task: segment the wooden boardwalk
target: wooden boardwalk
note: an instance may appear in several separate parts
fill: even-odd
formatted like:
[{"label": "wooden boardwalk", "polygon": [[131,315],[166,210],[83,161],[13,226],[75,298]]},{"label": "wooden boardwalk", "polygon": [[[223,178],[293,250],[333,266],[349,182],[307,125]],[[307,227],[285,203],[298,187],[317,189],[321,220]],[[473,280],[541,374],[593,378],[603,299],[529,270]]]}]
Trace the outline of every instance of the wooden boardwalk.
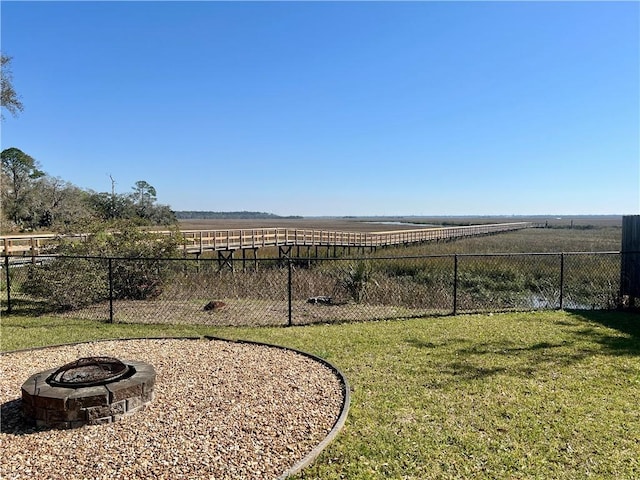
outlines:
[{"label": "wooden boardwalk", "polygon": [[[330,247],[357,248],[374,250],[378,248],[399,245],[407,245],[425,242],[452,240],[465,237],[491,234],[528,228],[535,225],[530,222],[514,222],[508,223],[399,230],[372,232],[357,232],[288,228],[227,229],[223,230],[182,230],[182,251],[198,256],[207,251],[220,252],[220,255],[231,255],[238,250],[254,250],[267,247],[278,247],[280,255],[289,255],[292,247]],[[52,234],[0,236],[0,254],[4,256],[22,255],[27,256],[36,256],[49,253],[58,235]],[[74,235],[65,237],[82,241],[87,235]],[[172,235],[170,231],[162,231],[157,233]]]}]

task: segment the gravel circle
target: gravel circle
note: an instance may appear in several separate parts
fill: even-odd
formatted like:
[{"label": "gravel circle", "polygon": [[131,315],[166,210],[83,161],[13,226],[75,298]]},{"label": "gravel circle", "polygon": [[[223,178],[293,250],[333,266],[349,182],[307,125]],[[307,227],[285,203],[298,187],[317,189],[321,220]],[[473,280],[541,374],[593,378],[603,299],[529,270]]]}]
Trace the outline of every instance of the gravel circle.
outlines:
[{"label": "gravel circle", "polygon": [[[202,339],[145,339],[104,341],[9,353],[0,356],[0,399],[2,410],[0,441],[0,479],[43,479],[260,479],[280,477],[313,453],[343,417],[348,393],[338,373],[327,365],[295,351],[259,344]],[[20,389],[25,380],[32,374],[62,365],[81,357],[100,355],[148,362],[156,369],[155,397],[144,410],[107,425],[86,426],[71,430],[34,429],[27,424],[21,413]]]}]

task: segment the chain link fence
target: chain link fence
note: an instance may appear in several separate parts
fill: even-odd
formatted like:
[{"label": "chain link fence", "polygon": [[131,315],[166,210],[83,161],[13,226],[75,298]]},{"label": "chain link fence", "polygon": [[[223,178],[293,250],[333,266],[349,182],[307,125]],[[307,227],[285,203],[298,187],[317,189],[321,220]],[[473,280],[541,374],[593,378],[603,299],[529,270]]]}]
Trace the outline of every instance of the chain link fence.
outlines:
[{"label": "chain link fence", "polygon": [[377,320],[446,314],[555,309],[613,309],[619,306],[620,276],[620,254],[616,252],[590,253],[459,254],[406,257],[313,258],[197,259],[176,259],[72,257],[5,257],[1,279],[2,307],[5,312],[22,315],[49,315],[109,322],[265,326]]}]

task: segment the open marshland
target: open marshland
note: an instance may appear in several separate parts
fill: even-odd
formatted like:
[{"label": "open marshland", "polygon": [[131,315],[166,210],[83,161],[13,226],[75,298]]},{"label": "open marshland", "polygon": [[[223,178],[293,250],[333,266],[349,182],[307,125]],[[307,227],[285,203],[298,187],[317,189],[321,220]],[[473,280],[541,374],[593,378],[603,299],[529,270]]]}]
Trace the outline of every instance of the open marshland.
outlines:
[{"label": "open marshland", "polygon": [[[373,232],[427,228],[436,228],[444,226],[481,224],[485,223],[532,222],[540,227],[509,232],[488,236],[465,238],[443,243],[428,243],[406,247],[387,248],[376,253],[380,254],[417,255],[468,253],[592,252],[603,251],[619,251],[621,243],[621,216],[582,216],[564,217],[542,216],[504,217],[369,217],[347,218],[258,219],[254,220],[249,219],[237,220],[230,219],[210,220],[180,220],[180,230],[209,230],[274,228],[307,229],[336,231]],[[277,250],[266,248],[259,254],[264,257],[277,256]]]},{"label": "open marshland", "polygon": [[[616,253],[621,247],[621,226],[579,226],[569,227],[532,228],[497,234],[365,251],[359,249],[295,247],[290,253],[296,266],[289,274],[276,247],[257,249],[255,261],[250,254],[246,260],[237,252],[233,265],[220,264],[215,251],[162,264],[163,281],[159,296],[143,299],[116,298],[112,305],[107,300],[106,264],[97,262],[93,270],[103,276],[95,280],[97,302],[82,303],[84,297],[74,300],[76,308],[59,313],[65,317],[140,323],[199,323],[211,325],[274,325],[373,320],[461,312],[546,309],[559,307],[593,309],[615,307],[618,301],[619,257]],[[29,280],[26,268],[13,270],[12,298],[15,313],[42,308],[42,302],[24,295],[20,285]],[[389,226],[341,219],[339,224],[299,224],[300,220],[289,220],[299,226],[319,228],[355,228],[363,223],[368,229]],[[225,221],[206,222],[208,228],[235,225],[246,229],[251,223]],[[332,297],[332,305],[310,305],[307,300],[319,296]],[[225,307],[211,312],[202,308],[212,300],[220,301]],[[116,269],[137,264],[134,260],[115,261]],[[599,252],[569,255],[563,260],[560,252]],[[55,298],[64,300],[71,292],[65,291]],[[70,266],[77,265],[78,259],[68,259]]]},{"label": "open marshland", "polygon": [[442,226],[521,222],[531,222],[556,228],[621,227],[622,219],[621,215],[565,216],[541,215],[534,216],[384,216],[362,217],[318,217],[267,219],[184,219],[179,221],[181,229],[204,229],[272,228],[276,227],[289,228],[332,230],[345,231],[381,231],[420,228],[427,226]]}]

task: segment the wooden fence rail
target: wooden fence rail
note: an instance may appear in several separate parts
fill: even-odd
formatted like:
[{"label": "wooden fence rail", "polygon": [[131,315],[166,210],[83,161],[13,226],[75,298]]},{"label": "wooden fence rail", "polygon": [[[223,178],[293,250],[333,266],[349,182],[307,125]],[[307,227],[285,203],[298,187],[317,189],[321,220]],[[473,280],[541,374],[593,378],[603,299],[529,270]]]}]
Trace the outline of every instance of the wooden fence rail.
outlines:
[{"label": "wooden fence rail", "polygon": [[[352,232],[321,230],[282,228],[233,229],[219,230],[185,230],[180,232],[183,238],[182,249],[188,253],[198,254],[207,251],[228,251],[274,247],[306,246],[353,247],[373,248],[445,240],[517,230],[535,226],[530,222],[507,223],[420,229],[373,232]],[[56,234],[0,236],[0,254],[34,256],[46,253],[55,244]],[[64,236],[81,241],[86,239],[87,235]],[[160,234],[173,235],[168,231],[159,231]]]}]

